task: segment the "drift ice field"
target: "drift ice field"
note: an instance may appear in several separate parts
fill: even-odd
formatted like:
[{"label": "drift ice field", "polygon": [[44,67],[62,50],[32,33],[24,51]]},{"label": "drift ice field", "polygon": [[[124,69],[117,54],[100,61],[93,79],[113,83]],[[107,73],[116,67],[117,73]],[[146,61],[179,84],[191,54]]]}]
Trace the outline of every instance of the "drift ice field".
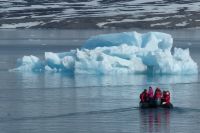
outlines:
[{"label": "drift ice field", "polygon": [[172,49],[173,43],[173,39],[171,35],[165,33],[159,32],[150,32],[142,34],[135,32],[124,32],[122,33],[106,34],[94,36],[90,38],[83,44],[81,48],[73,50],[66,52],[59,53],[47,52],[44,53],[44,59],[41,59],[33,55],[21,57],[17,62],[17,67],[9,71],[36,72],[49,71],[58,72],[62,72],[76,74],[146,74],[150,73],[155,74],[198,74],[198,67],[196,62],[194,62],[189,53],[189,49],[185,49],[177,48]]}]

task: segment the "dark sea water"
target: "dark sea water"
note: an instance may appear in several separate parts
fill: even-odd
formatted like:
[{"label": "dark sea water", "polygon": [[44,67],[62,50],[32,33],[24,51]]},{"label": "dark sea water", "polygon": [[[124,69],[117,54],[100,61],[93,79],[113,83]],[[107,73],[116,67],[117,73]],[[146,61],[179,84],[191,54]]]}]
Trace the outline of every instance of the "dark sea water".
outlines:
[{"label": "dark sea water", "polygon": [[[9,72],[8,70],[15,67],[16,60],[24,55],[34,55],[42,57],[45,51],[61,52],[80,47],[81,45],[89,36],[102,33],[119,32],[114,30],[24,30],[1,30],[0,33],[0,120],[0,133],[61,133],[65,132],[70,133],[76,133],[80,132],[87,133],[113,133],[122,132],[126,133],[133,132],[137,133],[141,132],[154,133],[159,132],[170,133],[198,133],[200,129],[200,104],[199,100],[200,92],[200,84],[198,75],[184,75],[180,76],[174,75],[151,76],[141,75],[111,75],[107,76],[87,75],[69,75],[62,73],[51,73]],[[172,102],[175,108],[171,110],[165,109],[153,109],[141,110],[138,106],[140,92],[149,85],[156,86],[170,90],[172,95]],[[199,53],[200,47],[199,30],[165,30],[166,33],[171,33],[174,38],[174,46],[185,48],[190,48],[191,56],[200,65]]]}]

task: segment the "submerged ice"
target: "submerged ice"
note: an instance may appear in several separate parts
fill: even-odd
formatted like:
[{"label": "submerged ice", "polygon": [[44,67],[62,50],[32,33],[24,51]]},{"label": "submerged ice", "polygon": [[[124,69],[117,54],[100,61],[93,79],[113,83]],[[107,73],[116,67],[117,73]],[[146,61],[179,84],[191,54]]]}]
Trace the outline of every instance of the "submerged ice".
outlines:
[{"label": "submerged ice", "polygon": [[172,54],[171,52],[173,41],[171,35],[165,33],[157,32],[150,32],[142,34],[135,32],[123,32],[125,33],[120,33],[99,35],[92,37],[86,41],[82,48],[61,53],[45,52],[43,61],[35,56],[25,56],[18,60],[18,64],[17,68],[11,70],[14,71],[47,71],[64,72],[76,74],[117,74],[121,73],[134,74],[138,73],[173,74],[193,74],[198,73],[198,68],[197,63],[194,62],[191,57],[188,49],[174,48]]}]

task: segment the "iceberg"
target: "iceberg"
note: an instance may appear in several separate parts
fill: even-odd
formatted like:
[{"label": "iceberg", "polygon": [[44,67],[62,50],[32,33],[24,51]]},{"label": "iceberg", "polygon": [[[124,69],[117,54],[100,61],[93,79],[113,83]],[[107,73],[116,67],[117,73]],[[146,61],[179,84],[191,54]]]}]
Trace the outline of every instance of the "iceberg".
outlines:
[{"label": "iceberg", "polygon": [[43,61],[35,56],[25,56],[18,60],[18,66],[10,71],[43,71],[64,72],[76,74],[146,74],[150,73],[155,74],[198,74],[198,67],[196,62],[194,62],[189,53],[189,49],[174,48],[172,53],[173,40],[172,36],[168,34],[159,32],[150,32],[141,34],[136,32],[124,32],[122,33],[106,34],[94,36],[88,39],[83,45],[80,49],[73,50],[66,52],[61,53],[45,52]]}]

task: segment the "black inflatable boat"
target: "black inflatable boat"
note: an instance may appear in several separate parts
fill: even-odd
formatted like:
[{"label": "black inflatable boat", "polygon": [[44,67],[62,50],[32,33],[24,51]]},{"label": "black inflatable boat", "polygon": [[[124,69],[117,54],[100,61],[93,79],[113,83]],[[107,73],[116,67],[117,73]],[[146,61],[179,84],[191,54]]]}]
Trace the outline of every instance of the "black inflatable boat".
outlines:
[{"label": "black inflatable boat", "polygon": [[172,103],[168,104],[164,104],[156,105],[155,103],[141,102],[139,103],[139,107],[143,109],[150,108],[165,108],[172,109],[173,108],[173,104]]}]

